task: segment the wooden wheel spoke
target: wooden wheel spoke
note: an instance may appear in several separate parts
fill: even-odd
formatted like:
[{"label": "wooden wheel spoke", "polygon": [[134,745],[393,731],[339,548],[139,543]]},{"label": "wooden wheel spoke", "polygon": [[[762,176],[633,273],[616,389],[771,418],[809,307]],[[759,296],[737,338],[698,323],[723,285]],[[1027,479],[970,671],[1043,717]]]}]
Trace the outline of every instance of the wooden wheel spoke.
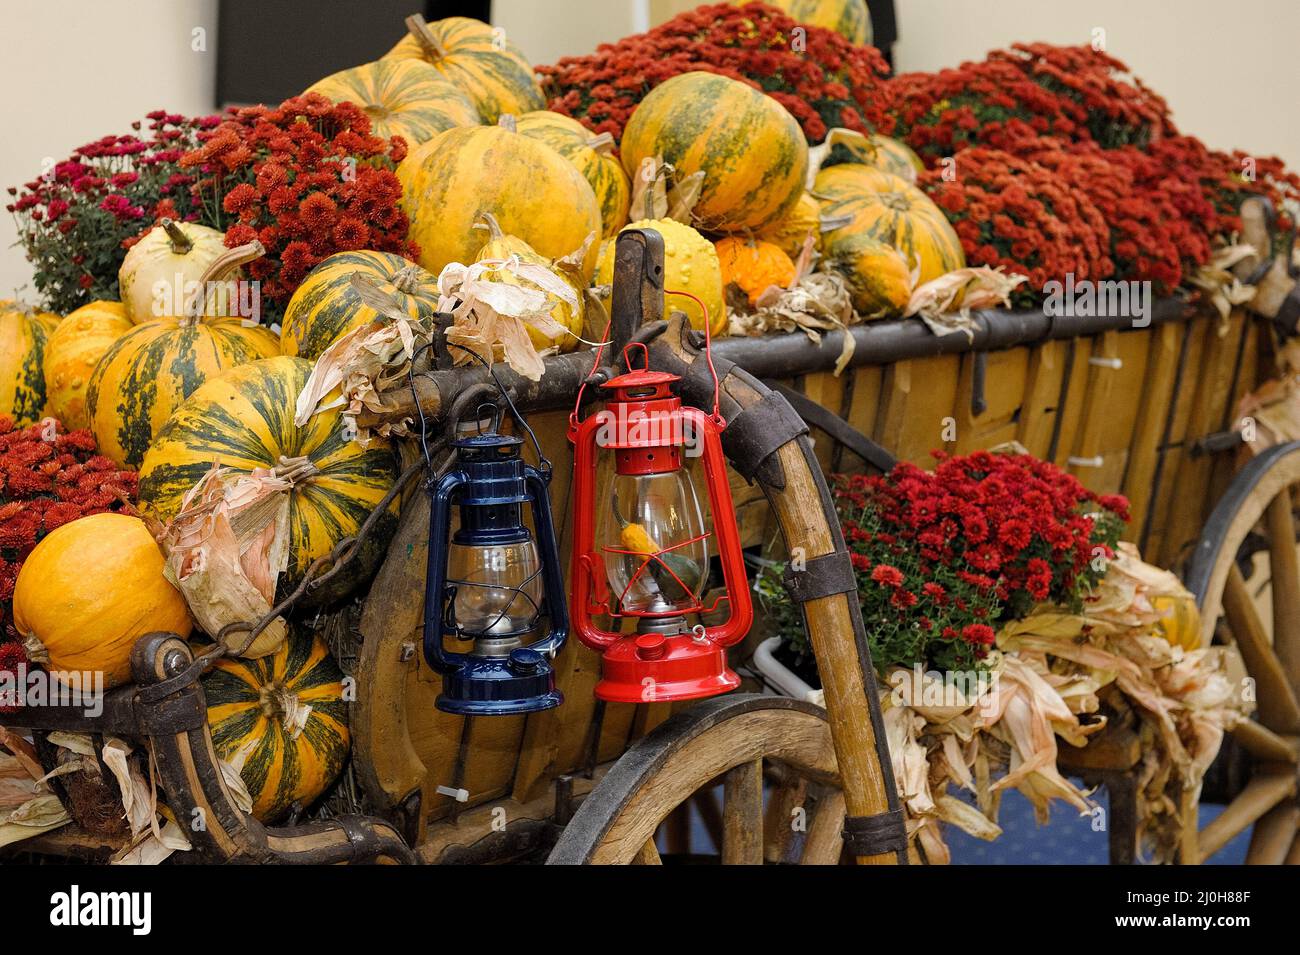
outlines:
[{"label": "wooden wheel spoke", "polygon": [[1289,486],[1275,496],[1267,511],[1274,625],[1273,642],[1275,653],[1292,688],[1300,688],[1300,561],[1297,556],[1295,526],[1292,508],[1291,494]]},{"label": "wooden wheel spoke", "polygon": [[842,835],[843,821],[845,817],[845,798],[839,790],[827,793],[819,800],[811,819],[800,862],[803,865],[829,865],[838,863],[843,849]]},{"label": "wooden wheel spoke", "polygon": [[642,847],[633,859],[632,864],[637,865],[662,865],[662,860],[655,843],[655,839],[651,838]]},{"label": "wooden wheel spoke", "polygon": [[1300,832],[1298,832],[1293,841],[1290,850],[1283,861],[1285,865],[1300,865]]},{"label": "wooden wheel spoke", "polygon": [[722,859],[724,865],[761,865],[763,861],[763,789],[762,760],[758,759],[738,765],[727,772],[724,781]]},{"label": "wooden wheel spoke", "polygon": [[793,821],[796,811],[803,807],[808,797],[808,781],[788,771],[779,777],[769,797],[763,820],[764,861],[775,864],[790,861],[791,850],[795,840]]},{"label": "wooden wheel spoke", "polygon": [[1296,776],[1291,767],[1283,771],[1269,772],[1258,772],[1223,812],[1200,832],[1198,842],[1201,862],[1207,859],[1229,842],[1232,838],[1260,819],[1281,802],[1296,793]]},{"label": "wooden wheel spoke", "polygon": [[1246,860],[1246,864],[1278,865],[1284,862],[1295,839],[1300,815],[1300,809],[1293,800],[1286,800],[1265,813],[1254,825]]},{"label": "wooden wheel spoke", "polygon": [[1269,642],[1266,630],[1240,571],[1234,564],[1229,571],[1223,595],[1223,609],[1244,664],[1255,682],[1260,717],[1265,726],[1277,732],[1288,733],[1300,731],[1300,704],[1274,649]]}]

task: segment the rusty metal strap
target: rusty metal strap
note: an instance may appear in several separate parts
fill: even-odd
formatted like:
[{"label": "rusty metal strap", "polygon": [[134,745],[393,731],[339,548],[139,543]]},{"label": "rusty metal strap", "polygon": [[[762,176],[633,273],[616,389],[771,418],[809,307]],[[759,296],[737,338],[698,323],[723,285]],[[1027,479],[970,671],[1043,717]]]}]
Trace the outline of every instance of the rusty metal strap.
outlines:
[{"label": "rusty metal strap", "polygon": [[876,442],[822,405],[779,382],[765,381],[766,385],[786,398],[794,409],[806,423],[820,429],[837,442],[847,448],[869,465],[882,472],[889,472],[897,462],[893,455]]},{"label": "rusty metal strap", "polygon": [[808,433],[808,426],[783,395],[771,390],[756,403],[738,413],[729,420],[722,436],[723,449],[732,466],[749,482],[760,476],[765,483],[780,487],[784,485],[784,476],[779,469],[779,462],[772,458],[771,464],[777,467],[775,475],[764,473],[773,454],[780,448],[800,436]]},{"label": "rusty metal strap", "polygon": [[198,729],[206,724],[207,716],[203,698],[197,691],[176,695],[138,708],[138,720],[142,729],[151,737],[165,737]]},{"label": "rusty metal strap", "polygon": [[1297,334],[1297,327],[1300,323],[1300,284],[1296,285],[1282,302],[1278,312],[1274,319],[1275,324],[1284,337],[1291,337]]},{"label": "rusty metal strap", "polygon": [[795,570],[789,565],[783,575],[783,582],[791,599],[800,603],[840,594],[857,592],[857,583],[849,554],[843,550],[807,559],[802,570]]},{"label": "rusty metal strap", "polygon": [[845,818],[842,834],[846,847],[854,856],[874,856],[894,852],[905,858],[908,846],[904,814],[901,808],[870,816],[849,816]]}]

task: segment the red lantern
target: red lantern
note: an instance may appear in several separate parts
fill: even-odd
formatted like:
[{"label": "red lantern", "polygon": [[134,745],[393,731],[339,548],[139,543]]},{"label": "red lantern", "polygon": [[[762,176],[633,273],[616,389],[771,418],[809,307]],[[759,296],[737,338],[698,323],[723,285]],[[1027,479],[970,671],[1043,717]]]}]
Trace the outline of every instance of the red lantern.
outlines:
[{"label": "red lantern", "polygon": [[[574,536],[570,610],[574,631],[584,644],[603,653],[603,677],[594,690],[598,699],[636,703],[707,697],[737,688],[740,679],[727,667],[725,649],[743,638],[752,623],[752,608],[720,435],[722,418],[685,406],[670,388],[679,376],[649,369],[647,348],[639,343],[624,350],[629,370],[631,347],[640,347],[646,361],[642,368],[614,378],[601,386],[608,393],[605,409],[581,422],[571,421],[570,438],[575,443]],[[704,594],[711,549],[717,549],[727,592],[705,607]],[[713,525],[709,532],[688,461],[697,448]],[[627,617],[636,620],[636,632],[625,634],[602,629],[594,619],[607,614],[616,625]],[[725,622],[709,628],[691,618],[718,608],[725,600],[729,612]],[[598,490],[597,473],[600,451],[613,451],[613,467]]]}]

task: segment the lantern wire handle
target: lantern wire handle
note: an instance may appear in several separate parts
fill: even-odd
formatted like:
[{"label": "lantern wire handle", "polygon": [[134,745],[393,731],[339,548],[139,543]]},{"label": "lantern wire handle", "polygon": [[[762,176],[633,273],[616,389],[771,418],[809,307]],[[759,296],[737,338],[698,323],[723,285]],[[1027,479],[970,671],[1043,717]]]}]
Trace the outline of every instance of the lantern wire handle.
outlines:
[{"label": "lantern wire handle", "polygon": [[[682,296],[693,300],[700,308],[703,318],[705,341],[705,355],[714,383],[712,418],[719,427],[725,427],[726,423],[720,412],[720,380],[713,362],[710,325],[710,315],[708,307],[698,296],[685,290],[665,289],[665,294]],[[610,344],[609,338],[612,322],[612,317],[601,336],[601,340],[596,346],[592,367],[586,378],[580,383],[574,409],[570,416],[570,424],[574,427],[578,425],[583,395],[588,382],[599,367],[605,345]]]},{"label": "lantern wire handle", "polygon": [[539,462],[539,469],[548,480],[553,472],[551,463],[544,455],[534,431],[523,416],[518,410],[504,385],[498,376],[495,367],[475,351],[457,343],[448,341],[448,346],[465,352],[484,367],[493,380],[500,395],[505,402],[517,424],[525,431],[533,446]]},{"label": "lantern wire handle", "polygon": [[579,385],[574,408],[570,416],[570,427],[576,429],[578,425],[583,395],[588,382],[596,372],[599,367],[604,348],[607,344],[611,343],[609,338],[612,325],[612,316],[607,322],[606,328],[601,336],[601,340],[595,348],[592,366],[588,374]]},{"label": "lantern wire handle", "polygon": [[416,349],[412,355],[408,370],[408,379],[415,409],[420,422],[420,435],[421,447],[427,470],[431,475],[434,471],[434,466],[428,444],[427,423],[423,412],[421,408],[415,384],[415,378],[414,369],[416,360],[420,353],[427,349],[432,351],[435,343],[431,341]]}]

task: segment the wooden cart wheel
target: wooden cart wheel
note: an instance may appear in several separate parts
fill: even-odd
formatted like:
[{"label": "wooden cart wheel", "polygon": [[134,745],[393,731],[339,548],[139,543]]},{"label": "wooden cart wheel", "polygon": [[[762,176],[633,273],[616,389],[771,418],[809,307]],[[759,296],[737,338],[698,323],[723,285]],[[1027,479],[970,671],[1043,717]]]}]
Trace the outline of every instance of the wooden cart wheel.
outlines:
[{"label": "wooden cart wheel", "polygon": [[830,729],[824,709],[802,701],[752,694],[735,694],[704,701],[672,717],[630,748],[586,798],[553,849],[547,864],[660,864],[655,835],[666,822],[673,828],[677,811],[694,800],[707,807],[712,801],[711,791],[721,783],[720,860],[724,865],[795,861],[805,864],[835,864],[843,852],[840,834],[845,812]]},{"label": "wooden cart wheel", "polygon": [[1195,861],[1204,861],[1237,834],[1254,825],[1247,862],[1300,864],[1300,806],[1297,802],[1297,767],[1300,750],[1300,569],[1294,489],[1300,485],[1300,441],[1273,447],[1256,457],[1238,474],[1208,520],[1188,570],[1188,585],[1202,609],[1201,646],[1207,645],[1216,634],[1236,647],[1252,681],[1258,717],[1233,729],[1234,741],[1253,758],[1248,782],[1221,814],[1199,834]]}]

